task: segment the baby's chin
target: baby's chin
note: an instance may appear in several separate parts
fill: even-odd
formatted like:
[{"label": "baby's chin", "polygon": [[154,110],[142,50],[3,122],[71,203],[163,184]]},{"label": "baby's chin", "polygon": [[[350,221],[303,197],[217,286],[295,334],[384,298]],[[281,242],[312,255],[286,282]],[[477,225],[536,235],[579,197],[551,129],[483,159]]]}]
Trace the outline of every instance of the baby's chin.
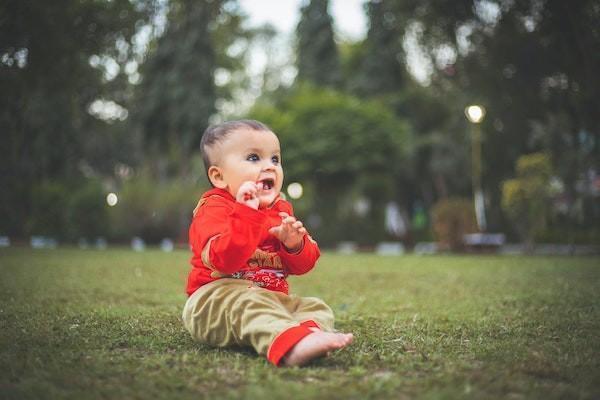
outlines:
[{"label": "baby's chin", "polygon": [[270,206],[275,200],[278,196],[278,192],[273,191],[273,192],[268,193],[259,195],[259,208],[265,208]]}]

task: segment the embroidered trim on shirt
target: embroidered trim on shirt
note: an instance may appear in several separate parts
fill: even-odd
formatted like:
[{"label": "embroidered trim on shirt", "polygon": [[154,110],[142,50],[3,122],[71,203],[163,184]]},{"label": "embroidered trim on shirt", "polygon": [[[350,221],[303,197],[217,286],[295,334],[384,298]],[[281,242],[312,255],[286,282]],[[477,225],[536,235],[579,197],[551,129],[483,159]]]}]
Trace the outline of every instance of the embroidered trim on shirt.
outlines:
[{"label": "embroidered trim on shirt", "polygon": [[218,195],[211,195],[209,196],[200,198],[200,199],[197,204],[193,211],[193,217],[195,217],[201,207],[207,203],[209,198],[222,197]]},{"label": "embroidered trim on shirt", "polygon": [[213,240],[217,238],[217,237],[221,235],[215,235],[208,240],[201,253],[201,259],[204,265],[208,268],[212,270],[217,270],[214,266],[210,261],[210,246]]},{"label": "embroidered trim on shirt", "polygon": [[196,206],[193,211],[193,217],[195,217],[200,208],[207,202],[207,199],[205,198],[201,198],[198,202]]}]

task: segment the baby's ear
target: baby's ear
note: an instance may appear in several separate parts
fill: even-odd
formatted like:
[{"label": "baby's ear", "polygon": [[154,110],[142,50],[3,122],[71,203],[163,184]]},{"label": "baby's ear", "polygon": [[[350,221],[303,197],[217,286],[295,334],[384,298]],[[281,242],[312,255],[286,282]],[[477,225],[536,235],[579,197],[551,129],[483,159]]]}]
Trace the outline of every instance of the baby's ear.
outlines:
[{"label": "baby's ear", "polygon": [[214,187],[222,189],[224,189],[228,186],[224,180],[222,172],[219,167],[214,166],[210,166],[207,174],[210,181]]}]

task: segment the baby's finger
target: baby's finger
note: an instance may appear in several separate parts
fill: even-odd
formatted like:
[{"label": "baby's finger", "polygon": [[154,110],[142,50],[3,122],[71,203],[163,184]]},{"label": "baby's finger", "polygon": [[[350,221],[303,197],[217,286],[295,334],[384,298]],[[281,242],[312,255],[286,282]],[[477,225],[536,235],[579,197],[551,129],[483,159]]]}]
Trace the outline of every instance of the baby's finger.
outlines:
[{"label": "baby's finger", "polygon": [[292,226],[293,228],[298,229],[302,227],[303,225],[304,224],[300,221],[297,221],[292,224]]},{"label": "baby's finger", "polygon": [[307,232],[306,228],[302,227],[299,230],[298,228],[298,233],[302,235],[306,234]]},{"label": "baby's finger", "polygon": [[238,198],[242,197],[246,197],[248,195],[252,195],[252,196],[256,195],[257,190],[256,185],[251,182],[244,182],[246,183],[242,184],[238,190],[238,194],[237,196]]},{"label": "baby's finger", "polygon": [[257,190],[258,186],[257,184],[251,181],[246,181],[240,186],[245,190],[250,189]]},{"label": "baby's finger", "polygon": [[293,216],[286,216],[282,221],[283,224],[291,225],[297,221]]},{"label": "baby's finger", "polygon": [[279,216],[283,219],[289,217],[289,216],[290,215],[285,212],[279,212]]}]

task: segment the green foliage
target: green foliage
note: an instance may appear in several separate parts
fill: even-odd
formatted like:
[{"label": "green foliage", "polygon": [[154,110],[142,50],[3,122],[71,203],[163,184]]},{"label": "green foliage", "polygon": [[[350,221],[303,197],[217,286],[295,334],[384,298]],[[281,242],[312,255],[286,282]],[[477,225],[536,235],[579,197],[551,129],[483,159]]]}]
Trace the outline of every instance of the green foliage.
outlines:
[{"label": "green foliage", "polygon": [[[9,0],[0,2],[0,29],[2,40],[0,47],[0,127],[2,138],[0,153],[0,229],[4,234],[23,235],[26,220],[30,217],[32,208],[37,200],[31,197],[31,188],[45,181],[60,181],[79,178],[80,167],[87,157],[84,147],[89,131],[97,128],[97,122],[88,112],[89,104],[99,98],[112,98],[123,90],[121,77],[124,65],[132,59],[132,38],[136,30],[136,23],[143,24],[151,12],[146,1],[123,1],[61,0],[50,2]],[[91,59],[111,61],[119,74],[108,84],[104,72],[105,64],[91,65]]]},{"label": "green foliage", "polygon": [[56,235],[62,238],[65,236],[66,220],[66,213],[68,193],[68,189],[62,184],[54,182],[47,182],[34,186],[31,191],[32,201],[32,211],[27,223],[27,231],[35,235]]},{"label": "green foliage", "polygon": [[90,238],[106,235],[108,230],[108,225],[105,199],[106,195],[99,181],[90,179],[88,180],[79,180],[75,182],[55,181],[47,181],[36,185],[31,189],[32,207],[25,226],[25,232],[31,235],[42,235],[55,237],[59,239],[74,241],[81,237]]},{"label": "green foliage", "polygon": [[442,249],[453,251],[459,251],[464,250],[464,240],[463,238],[465,234],[474,233],[478,231],[473,204],[471,200],[462,198],[449,198],[438,201],[431,210],[432,228],[436,240]]},{"label": "green foliage", "polygon": [[[241,57],[233,58],[227,52],[232,44],[246,35],[241,26],[241,18],[231,0],[205,0],[201,1],[173,0],[170,4],[166,31],[153,43],[142,69],[143,80],[136,93],[133,115],[134,124],[141,130],[144,150],[152,156],[158,166],[160,178],[185,175],[190,172],[188,161],[191,154],[197,152],[202,132],[209,123],[209,118],[215,114],[217,98],[226,99],[231,97],[230,88],[226,85],[219,87],[215,86],[215,73],[217,68],[230,76],[241,73]],[[178,155],[173,171],[165,171],[162,164],[168,163],[173,167],[173,158],[167,160],[172,152]]]},{"label": "green foliage", "polygon": [[333,33],[332,19],[328,12],[329,0],[310,0],[301,10],[301,16],[296,32],[298,44],[297,53],[298,78],[300,82],[309,82],[316,85],[339,87],[341,83],[341,70],[338,52]]},{"label": "green foliage", "polygon": [[331,90],[302,86],[295,91],[279,105],[273,106],[259,104],[251,111],[251,115],[269,124],[281,138],[286,164],[286,173],[294,179],[310,179],[336,187],[345,186],[354,181],[360,176],[376,173],[382,176],[392,176],[403,169],[397,162],[408,153],[409,133],[405,124],[396,118],[385,106],[378,102],[363,101],[355,97]]},{"label": "green foliage", "polygon": [[528,181],[536,186],[541,186],[544,184],[548,184],[552,174],[552,168],[548,155],[543,153],[536,153],[522,156],[517,160],[516,171],[518,177]]},{"label": "green foliage", "polygon": [[99,236],[105,236],[109,230],[107,214],[106,193],[100,181],[93,179],[85,181],[83,184],[75,186],[74,190],[69,195],[66,209],[68,233],[68,237],[74,240],[81,237],[92,238]]},{"label": "green foliage", "polygon": [[[498,184],[508,176],[517,159],[523,154],[539,151],[547,152],[552,158],[555,170],[567,185],[567,192],[575,199],[581,196],[574,187],[578,177],[592,168],[597,169],[600,156],[600,115],[596,110],[600,109],[600,100],[597,95],[600,87],[593,71],[600,69],[600,59],[592,49],[600,47],[600,37],[597,30],[600,9],[596,0],[579,1],[568,6],[563,2],[555,0],[545,1],[542,7],[536,0],[514,2],[510,7],[501,7],[501,14],[495,23],[486,23],[482,20],[483,12],[479,12],[480,27],[470,34],[474,50],[456,63],[456,81],[475,96],[485,99],[490,125],[483,127],[489,140],[488,150],[484,147],[484,155],[494,167],[493,180]],[[500,87],[502,95],[498,95]]]},{"label": "green foliage", "polygon": [[[340,238],[368,236],[361,241],[384,237],[370,229],[381,216],[368,214],[363,225],[352,212],[354,201],[367,196],[375,213],[384,198],[394,198],[409,207],[419,201],[429,207],[438,198],[469,193],[468,128],[462,112],[467,103],[479,102],[487,108],[487,117],[481,125],[483,142],[483,184],[490,201],[490,226],[502,225],[500,183],[511,175],[515,162],[523,154],[543,150],[551,156],[555,173],[566,183],[565,197],[571,199],[564,223],[589,228],[598,225],[597,198],[574,187],[581,177],[599,169],[600,152],[599,83],[595,71],[600,70],[598,23],[600,11],[596,0],[567,3],[559,0],[488,1],[444,0],[369,1],[365,6],[370,22],[366,40],[342,45],[338,53],[326,0],[304,1],[297,31],[298,81],[347,90],[377,103],[345,96],[316,94],[317,107],[311,107],[313,93],[303,88],[289,96],[271,92],[285,98],[274,107],[257,106],[279,133],[292,128],[286,141],[296,147],[308,145],[312,158],[293,150],[289,157],[288,179],[307,180],[310,194],[298,204],[307,215],[331,204],[323,213],[338,216],[326,224],[340,230]],[[201,132],[215,113],[248,81],[242,70],[250,33],[242,27],[242,17],[234,0],[192,0],[37,1],[6,0],[0,4],[0,130],[3,134],[0,159],[0,234],[24,237],[30,227],[43,231],[58,221],[71,219],[58,210],[48,208],[47,223],[32,221],[31,216],[63,199],[60,188],[45,187],[38,200],[31,195],[50,182],[76,181],[84,175],[112,179],[117,163],[153,165],[154,175],[162,184],[173,176],[188,175],[191,169],[189,153],[196,151]],[[414,83],[406,72],[405,46],[416,42],[433,69],[427,86]],[[165,34],[152,37],[147,55],[141,53],[133,38],[140,28],[150,26],[155,9],[168,10]],[[109,123],[90,116],[90,104],[98,99],[114,100],[129,111],[129,120]],[[371,126],[387,125],[387,121],[408,120],[413,135],[401,143],[403,157],[396,157],[396,145],[375,129],[371,143]],[[264,75],[265,88],[272,90],[281,83],[284,69],[275,56]],[[140,85],[129,83],[127,72],[137,63],[143,78]],[[383,160],[393,160],[386,165],[391,174],[378,173]],[[341,114],[323,116],[318,107]],[[274,30],[264,29],[264,36],[273,39]],[[288,112],[287,107],[301,107],[297,113]],[[519,199],[519,189],[507,187]],[[74,236],[66,229],[61,236]]]},{"label": "green foliage", "polygon": [[519,157],[516,168],[517,178],[504,181],[502,185],[502,208],[513,222],[530,250],[536,235],[541,232],[546,226],[548,218],[550,199],[549,185],[552,169],[549,157],[543,153],[536,153]]},{"label": "green foliage", "polygon": [[[373,242],[383,238],[383,205],[398,196],[394,183],[405,173],[404,168],[409,150],[409,131],[404,122],[398,119],[381,103],[365,101],[331,90],[301,86],[276,106],[260,104],[251,111],[250,116],[268,124],[279,136],[282,146],[284,168],[287,182],[298,181],[313,188],[311,202],[307,213],[320,215],[322,223],[312,231],[322,244],[329,245],[340,240],[353,240]],[[371,212],[359,223],[353,209],[355,201],[361,198],[369,199]]]},{"label": "green foliage", "polygon": [[394,7],[393,2],[371,1],[366,5],[369,22],[369,28],[360,64],[356,75],[350,78],[349,87],[362,95],[373,96],[380,96],[384,94],[396,93],[404,89],[406,74],[403,44],[405,24],[392,12]]},{"label": "green foliage", "polygon": [[212,2],[199,2],[179,1],[172,4],[168,17],[168,25],[165,32],[158,40],[143,67],[143,82],[138,91],[138,103],[135,117],[141,124],[147,149],[167,149],[171,146],[178,146],[185,151],[190,151],[198,142],[202,127],[207,125],[208,119],[215,111],[216,92],[213,75],[216,67],[216,57],[211,35],[211,23],[219,13],[222,1]]},{"label": "green foliage", "polygon": [[[552,157],[557,172],[567,185],[567,193],[574,199],[570,213],[575,216],[574,205],[586,195],[574,189],[575,182],[590,170],[598,170],[600,157],[600,113],[599,82],[594,71],[600,70],[600,58],[594,50],[600,46],[597,23],[600,17],[600,9],[596,0],[583,0],[569,5],[559,0],[540,2],[536,0],[513,1],[431,0],[383,1],[372,0],[368,3],[370,23],[369,36],[360,49],[354,49],[353,54],[366,55],[362,68],[371,62],[381,73],[363,74],[359,67],[345,75],[357,77],[359,83],[351,85],[352,90],[362,90],[375,96],[398,84],[392,79],[383,76],[400,77],[390,73],[397,64],[392,58],[395,53],[405,60],[403,43],[408,39],[420,46],[421,55],[429,59],[433,71],[424,90],[440,101],[449,117],[437,107],[428,113],[431,118],[411,117],[416,133],[423,133],[442,144],[422,148],[418,157],[417,171],[424,171],[424,176],[416,179],[423,197],[432,192],[442,198],[445,185],[450,194],[464,193],[464,183],[449,182],[448,176],[442,175],[444,185],[432,184],[439,181],[436,171],[427,169],[428,162],[442,157],[456,164],[459,158],[453,148],[445,145],[453,142],[465,148],[468,142],[455,140],[468,129],[464,117],[458,124],[455,117],[462,117],[462,109],[468,104],[476,102],[486,106],[487,116],[481,126],[483,135],[483,181],[491,201],[492,225],[499,224],[501,195],[498,187],[512,172],[514,164],[520,155],[538,151],[548,152]],[[410,108],[410,103],[401,102],[394,108],[400,117]],[[454,182],[460,179],[460,168],[451,168]],[[376,57],[367,57],[375,46],[379,50]],[[594,206],[587,206],[586,215],[594,215]],[[400,96],[405,97],[407,89],[399,86]],[[594,200],[587,198],[583,204],[592,204]],[[387,29],[385,21],[394,21]],[[384,48],[375,43],[388,43]]]},{"label": "green foliage", "polygon": [[191,218],[191,213],[203,190],[194,182],[178,179],[173,179],[161,184],[147,174],[142,174],[132,179],[124,182],[118,193],[119,203],[108,211],[111,224],[111,237],[121,241],[128,241],[134,236],[138,236],[151,243],[156,243],[166,237],[181,242],[187,242],[187,232]]},{"label": "green foliage", "polygon": [[[365,6],[369,21],[369,30],[366,39],[362,42],[344,46],[343,62],[347,88],[354,94],[383,102],[399,118],[406,120],[414,133],[412,137],[410,169],[406,168],[406,179],[402,182],[404,203],[410,205],[417,201],[424,203],[428,209],[436,200],[451,195],[462,195],[467,193],[470,186],[469,177],[464,172],[469,166],[469,145],[463,113],[462,93],[447,85],[441,85],[435,81],[426,87],[417,82],[407,73],[405,44],[412,22],[425,15],[426,9],[434,4],[421,8],[419,2],[398,2],[370,1]],[[456,11],[451,9],[448,17]]]},{"label": "green foliage", "polygon": [[594,399],[599,391],[598,368],[600,318],[597,257],[415,256],[391,257],[357,254],[350,256],[323,254],[315,270],[291,280],[293,294],[323,298],[336,314],[336,329],[355,333],[354,344],[302,368],[276,368],[252,351],[235,348],[219,349],[194,342],[181,324],[181,310],[186,299],[183,289],[189,267],[189,251],[162,252],[155,250],[138,253],[122,249],[101,251],[66,249],[33,251],[22,248],[0,249],[0,392],[5,399],[71,398],[76,399],[271,399],[275,400],[342,399],[504,399],[508,398],[545,399]]}]

